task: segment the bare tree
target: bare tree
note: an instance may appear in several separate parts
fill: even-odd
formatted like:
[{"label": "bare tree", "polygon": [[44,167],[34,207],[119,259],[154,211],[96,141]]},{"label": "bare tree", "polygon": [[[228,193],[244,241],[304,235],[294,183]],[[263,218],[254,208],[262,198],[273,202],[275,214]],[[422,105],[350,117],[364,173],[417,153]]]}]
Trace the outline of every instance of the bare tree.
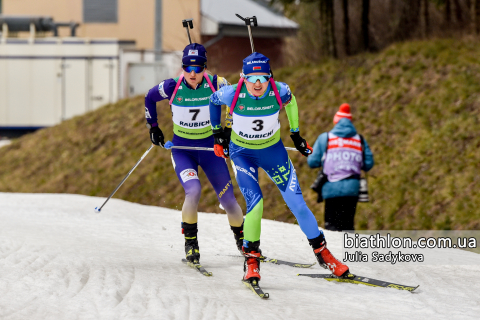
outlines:
[{"label": "bare tree", "polygon": [[343,12],[344,32],[344,40],[345,52],[347,56],[351,54],[350,44],[349,17],[348,4],[348,0],[343,0]]},{"label": "bare tree", "polygon": [[420,2],[417,0],[404,0],[401,2],[402,8],[400,14],[399,23],[395,32],[395,39],[403,41],[411,38],[414,36],[420,21]]},{"label": "bare tree", "polygon": [[369,28],[369,24],[370,24],[369,20],[370,6],[370,0],[362,0],[362,14],[361,29],[363,46],[365,51],[369,51],[370,49]]},{"label": "bare tree", "polygon": [[427,38],[430,36],[430,22],[429,9],[429,5],[430,1],[428,0],[423,0],[423,8],[424,26],[424,37]]},{"label": "bare tree", "polygon": [[322,48],[323,54],[329,56],[337,58],[337,50],[336,41],[335,37],[334,0],[298,0],[300,1],[292,0],[272,0],[271,3],[279,2],[285,5],[310,4],[314,4],[317,8],[319,13],[321,26],[319,36],[319,40],[322,44]]},{"label": "bare tree", "polygon": [[480,0],[475,0],[474,6],[475,18],[474,17],[475,25],[475,33],[478,35],[480,35]]},{"label": "bare tree", "polygon": [[449,25],[450,24],[452,19],[451,18],[451,5],[450,0],[445,0],[444,16],[444,20],[447,25]]},{"label": "bare tree", "polygon": [[335,18],[334,5],[333,0],[323,0],[326,1],[327,17],[327,36],[329,39],[329,56],[336,58],[338,57],[336,42],[335,29]]},{"label": "bare tree", "polygon": [[455,13],[456,21],[458,25],[461,25],[463,21],[463,17],[461,5],[460,6],[459,0],[453,0],[453,5]]}]

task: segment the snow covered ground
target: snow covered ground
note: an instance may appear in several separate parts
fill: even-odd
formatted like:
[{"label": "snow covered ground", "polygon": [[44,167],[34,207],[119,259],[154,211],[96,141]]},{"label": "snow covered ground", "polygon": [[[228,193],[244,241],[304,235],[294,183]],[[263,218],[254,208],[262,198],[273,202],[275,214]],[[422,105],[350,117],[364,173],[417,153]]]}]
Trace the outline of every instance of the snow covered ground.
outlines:
[{"label": "snow covered ground", "polygon": [[12,141],[8,140],[0,139],[0,148],[4,146],[9,145],[11,142]]},{"label": "snow covered ground", "polygon": [[[183,236],[180,232],[181,212],[174,210],[136,204],[114,199],[105,206],[99,215],[93,210],[106,199],[76,195],[56,194],[26,194],[0,193],[0,319],[264,319],[480,319],[480,255],[461,251],[467,260],[478,260],[478,265],[458,266],[423,265],[379,266],[366,265],[356,266],[352,272],[362,275],[408,285],[420,285],[417,293],[341,283],[331,283],[324,280],[296,277],[296,273],[326,273],[317,265],[307,270],[262,263],[262,288],[271,295],[269,300],[261,300],[240,282],[243,272],[243,259],[224,255],[238,253],[225,215],[204,213],[199,215],[199,238],[202,264],[213,273],[213,277],[206,277],[180,262],[183,257]],[[262,248],[265,255],[280,259],[298,262],[314,262],[314,257],[304,236],[297,225],[263,220]],[[330,248],[337,256],[341,255],[341,234],[326,231],[326,237]]]}]

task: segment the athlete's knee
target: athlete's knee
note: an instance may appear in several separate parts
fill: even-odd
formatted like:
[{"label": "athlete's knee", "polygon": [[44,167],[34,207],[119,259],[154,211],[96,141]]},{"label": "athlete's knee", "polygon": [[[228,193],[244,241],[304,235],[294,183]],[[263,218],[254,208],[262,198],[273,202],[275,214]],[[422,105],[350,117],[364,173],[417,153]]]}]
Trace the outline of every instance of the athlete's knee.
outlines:
[{"label": "athlete's knee", "polygon": [[305,201],[301,201],[291,204],[287,204],[290,209],[294,214],[297,219],[300,218],[307,216],[308,216],[313,213],[311,211],[310,209],[309,209]]},{"label": "athlete's knee", "polygon": [[261,199],[252,207],[247,205],[247,212],[246,216],[247,216],[249,220],[256,220],[261,221],[261,220],[263,213],[263,199]]},{"label": "athlete's knee", "polygon": [[185,189],[185,194],[186,198],[188,198],[193,201],[199,201],[201,194],[201,187],[200,183],[187,183],[189,184],[185,184],[184,191]]},{"label": "athlete's knee", "polygon": [[228,214],[236,214],[239,210],[241,213],[241,209],[235,198],[231,199],[228,199],[226,202],[225,200],[221,201],[220,202],[223,207],[227,213]]}]

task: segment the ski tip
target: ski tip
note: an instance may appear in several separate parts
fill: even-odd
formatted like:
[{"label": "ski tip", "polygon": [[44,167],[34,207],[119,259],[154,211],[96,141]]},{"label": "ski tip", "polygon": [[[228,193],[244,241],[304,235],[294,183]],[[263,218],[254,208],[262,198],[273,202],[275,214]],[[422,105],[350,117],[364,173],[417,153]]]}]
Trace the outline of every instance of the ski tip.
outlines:
[{"label": "ski tip", "polygon": [[417,285],[417,286],[413,288],[410,292],[413,294],[414,293],[418,293],[420,292],[415,290],[418,289],[420,285]]}]

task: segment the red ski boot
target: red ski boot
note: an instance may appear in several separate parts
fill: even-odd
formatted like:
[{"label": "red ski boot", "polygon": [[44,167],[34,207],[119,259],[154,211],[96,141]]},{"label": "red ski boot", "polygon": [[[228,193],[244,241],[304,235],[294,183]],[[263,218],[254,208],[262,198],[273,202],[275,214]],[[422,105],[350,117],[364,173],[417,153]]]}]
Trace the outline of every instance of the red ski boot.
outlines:
[{"label": "red ski boot", "polygon": [[318,262],[319,262],[320,266],[331,271],[335,276],[340,277],[345,276],[349,274],[349,268],[344,264],[335,258],[332,254],[327,248],[325,238],[322,231],[319,236],[313,239],[308,240],[313,249]]},{"label": "red ski boot", "polygon": [[244,246],[242,247],[244,256],[245,256],[244,269],[245,274],[243,280],[251,281],[255,280],[259,281],[261,278],[259,273],[260,271],[260,264],[261,250],[259,249],[260,241],[256,241],[252,242],[248,241],[244,241]]},{"label": "red ski boot", "polygon": [[349,274],[349,270],[348,266],[337,260],[327,248],[326,244],[320,248],[314,250],[317,260],[322,267],[331,271],[335,276],[340,277]]},{"label": "red ski boot", "polygon": [[258,282],[261,278],[261,277],[259,273],[260,269],[260,261],[259,259],[261,255],[261,253],[253,251],[246,253],[244,253],[245,259],[244,268],[245,274],[242,280],[246,280],[251,281],[256,279]]}]

